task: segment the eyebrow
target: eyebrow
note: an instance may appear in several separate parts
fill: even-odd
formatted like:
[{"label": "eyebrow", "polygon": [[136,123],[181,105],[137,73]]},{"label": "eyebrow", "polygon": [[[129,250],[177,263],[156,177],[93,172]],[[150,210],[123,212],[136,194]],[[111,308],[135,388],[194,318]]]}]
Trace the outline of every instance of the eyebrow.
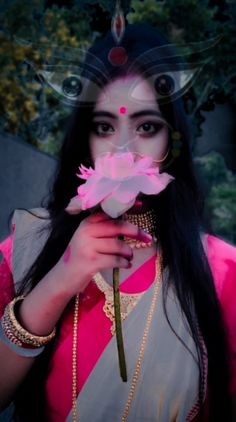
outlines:
[{"label": "eyebrow", "polygon": [[[134,118],[142,117],[147,115],[151,115],[159,117],[163,119],[165,117],[160,112],[153,110],[147,110],[149,109],[140,111],[134,113],[129,116],[132,119],[136,119]],[[116,115],[110,112],[106,111],[96,111],[91,115],[94,117],[108,117],[117,120],[118,118]]]}]

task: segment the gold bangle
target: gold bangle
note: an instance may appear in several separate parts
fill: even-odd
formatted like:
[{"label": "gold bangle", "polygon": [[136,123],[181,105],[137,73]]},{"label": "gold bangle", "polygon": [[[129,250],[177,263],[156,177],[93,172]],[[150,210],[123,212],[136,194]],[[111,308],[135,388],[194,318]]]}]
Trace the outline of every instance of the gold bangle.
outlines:
[{"label": "gold bangle", "polygon": [[8,320],[5,319],[7,318],[2,318],[1,322],[2,328],[7,338],[13,343],[18,346],[23,347],[23,345],[22,341],[16,338],[12,329],[11,325],[10,325]]},{"label": "gold bangle", "polygon": [[4,326],[8,328],[8,335],[10,335],[10,330],[13,337],[21,342],[32,346],[39,347],[45,346],[48,343],[55,337],[56,331],[55,327],[50,334],[46,336],[40,336],[32,334],[22,327],[18,321],[15,316],[14,308],[16,303],[20,301],[24,300],[25,296],[19,296],[14,299],[6,306],[3,317],[3,322]]}]

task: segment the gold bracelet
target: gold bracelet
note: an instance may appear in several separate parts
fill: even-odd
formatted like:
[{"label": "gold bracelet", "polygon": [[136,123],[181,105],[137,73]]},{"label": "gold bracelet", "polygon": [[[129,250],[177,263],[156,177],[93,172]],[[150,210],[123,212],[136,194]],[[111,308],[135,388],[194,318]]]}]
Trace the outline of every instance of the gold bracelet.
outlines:
[{"label": "gold bracelet", "polygon": [[8,321],[4,318],[2,318],[1,322],[2,328],[7,338],[13,343],[18,346],[23,347],[23,345],[22,341],[16,338],[14,334],[11,326]]},{"label": "gold bracelet", "polygon": [[52,340],[55,336],[56,332],[56,327],[50,334],[46,336],[41,336],[35,335],[29,332],[20,325],[15,316],[14,308],[16,303],[20,301],[24,300],[25,296],[19,296],[14,299],[6,306],[3,317],[3,323],[4,331],[9,339],[11,335],[13,340],[14,337],[14,342],[17,340],[22,343],[36,347],[40,347],[44,346]]}]

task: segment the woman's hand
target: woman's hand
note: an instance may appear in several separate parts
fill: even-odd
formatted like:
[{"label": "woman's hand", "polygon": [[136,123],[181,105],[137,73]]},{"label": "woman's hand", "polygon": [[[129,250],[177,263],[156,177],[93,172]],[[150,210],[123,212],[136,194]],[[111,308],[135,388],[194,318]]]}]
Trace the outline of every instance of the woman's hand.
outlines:
[{"label": "woman's hand", "polygon": [[[145,241],[150,243],[151,237],[136,226],[126,221],[112,219],[104,213],[100,212],[90,216],[83,220],[75,232],[66,250],[58,263],[61,268],[61,273],[65,275],[60,279],[64,283],[65,276],[66,280],[67,295],[70,291],[71,296],[83,291],[93,276],[98,272],[104,269],[112,268],[116,267],[121,268],[130,268],[133,256],[133,252],[130,246],[117,237],[124,236]],[[57,287],[64,289],[66,287],[61,284]]]}]

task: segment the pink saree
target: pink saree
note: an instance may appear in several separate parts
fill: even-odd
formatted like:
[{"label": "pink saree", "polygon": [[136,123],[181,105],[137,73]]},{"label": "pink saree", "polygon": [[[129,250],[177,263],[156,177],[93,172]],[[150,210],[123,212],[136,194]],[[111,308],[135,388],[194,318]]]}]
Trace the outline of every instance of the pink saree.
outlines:
[{"label": "pink saree", "polygon": [[[78,405],[80,420],[85,421],[91,420],[90,410],[99,417],[95,420],[121,421],[119,404],[114,415],[113,409],[107,408],[103,404],[105,398],[109,401],[114,393],[120,402],[122,408],[127,398],[129,389],[125,393],[125,398],[121,395],[126,387],[120,380],[117,361],[113,362],[114,350],[114,339],[110,331],[111,323],[103,311],[104,295],[92,281],[80,297],[78,336]],[[193,421],[197,417],[198,409],[196,398],[198,375],[196,365],[188,352],[180,347],[179,342],[171,343],[173,339],[162,317],[161,299],[159,300],[153,333],[159,332],[159,336],[154,344],[160,344],[159,351],[154,348],[159,357],[161,364],[156,368],[153,349],[147,350],[147,354],[142,379],[134,406],[130,415],[130,420],[187,421]],[[216,288],[222,308],[228,332],[231,351],[231,359],[230,363],[232,372],[231,387],[232,394],[236,394],[236,256],[236,248],[213,236],[205,235],[204,245],[214,277]],[[64,312],[60,336],[51,362],[50,371],[46,384],[47,404],[47,420],[52,422],[71,421],[72,395],[72,355],[73,303],[71,303]],[[132,339],[130,333],[134,332],[139,342],[143,333],[142,320],[148,305],[148,301],[152,294],[155,268],[155,258],[154,256],[123,282],[120,290],[127,293],[134,293],[145,292],[141,303],[132,312],[124,323],[124,338],[127,349],[128,367],[132,369],[133,361],[135,361],[135,339]],[[0,266],[0,287],[1,291],[0,308],[1,314],[6,305],[14,295],[13,247],[14,239],[12,235],[0,244],[0,250],[5,258]],[[180,325],[178,315],[178,304],[172,313],[174,328],[184,336],[189,336],[185,324]],[[174,359],[179,356],[180,374],[175,361],[165,358],[165,351],[170,352],[174,345]],[[170,343],[162,347],[162,336],[160,342],[160,329],[164,332],[167,339]],[[190,349],[194,355],[196,353],[190,337],[184,337]],[[157,407],[154,419],[152,406],[156,401]],[[157,376],[161,381],[160,385],[154,384]],[[145,380],[145,373],[154,375]],[[170,296],[170,306],[176,301]],[[143,407],[148,420],[142,416]],[[140,397],[144,397],[145,402],[140,404]],[[107,372],[110,364],[112,373]],[[185,385],[181,378],[186,378]],[[113,399],[111,406],[115,407]],[[111,384],[106,384],[109,379]],[[182,370],[185,366],[187,371]]]}]

